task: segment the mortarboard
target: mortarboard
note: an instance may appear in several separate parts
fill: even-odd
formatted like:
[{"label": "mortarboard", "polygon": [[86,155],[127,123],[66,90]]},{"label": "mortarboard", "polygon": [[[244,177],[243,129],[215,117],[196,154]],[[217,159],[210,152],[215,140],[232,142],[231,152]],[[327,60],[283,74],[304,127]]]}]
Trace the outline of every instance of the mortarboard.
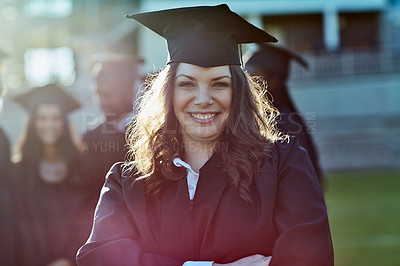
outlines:
[{"label": "mortarboard", "polygon": [[237,14],[231,11],[226,4],[214,6],[203,6],[172,9],[129,15],[125,17],[134,19],[166,39],[169,53],[169,63],[174,62],[180,62],[192,64],[204,67],[228,65],[240,65],[241,61],[239,55],[238,45],[242,43],[267,42],[276,42],[277,40],[266,32],[256,27],[248,22]]},{"label": "mortarboard", "polygon": [[64,91],[61,87],[55,84],[49,84],[42,87],[37,87],[24,94],[16,96],[15,99],[22,107],[29,111],[33,110],[38,104],[47,103],[54,103],[58,105],[67,113],[71,112],[79,108],[80,104],[70,95]]},{"label": "mortarboard", "polygon": [[291,60],[294,60],[301,64],[303,67],[308,68],[308,63],[298,54],[284,47],[270,44],[259,44],[259,50],[253,54],[245,64],[247,69],[247,65],[257,65],[263,68],[267,73],[270,73],[281,76],[286,77],[288,76],[289,68],[289,64]]}]

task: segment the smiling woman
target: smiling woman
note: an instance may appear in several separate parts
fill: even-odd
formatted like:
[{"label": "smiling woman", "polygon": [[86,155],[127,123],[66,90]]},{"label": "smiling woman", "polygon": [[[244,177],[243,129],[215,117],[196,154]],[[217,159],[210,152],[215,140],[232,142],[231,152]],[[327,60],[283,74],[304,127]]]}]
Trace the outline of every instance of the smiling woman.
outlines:
[{"label": "smiling woman", "polygon": [[276,41],[272,36],[248,23],[225,5],[165,10],[129,16],[166,38],[171,60],[155,79],[149,80],[136,117],[127,136],[130,155],[128,162],[115,164],[108,174],[97,207],[91,236],[77,254],[78,265],[187,265],[302,265],[333,266],[332,244],[324,200],[316,175],[306,151],[300,147],[295,139],[281,134],[276,127],[277,111],[263,95],[265,89],[244,72],[240,66],[238,43]]},{"label": "smiling woman", "polygon": [[14,167],[19,196],[19,209],[15,210],[18,214],[18,251],[20,255],[18,265],[53,265],[50,263],[65,263],[60,265],[74,265],[74,255],[88,233],[88,229],[83,226],[84,219],[79,210],[84,196],[83,191],[82,180],[78,173],[80,156],[71,135],[71,129],[67,119],[67,114],[79,108],[79,104],[56,84],[49,84],[43,87],[37,87],[22,95],[16,97],[16,101],[29,112],[30,116],[21,146],[21,160]]},{"label": "smiling woman", "polygon": [[232,93],[231,76],[229,66],[223,66],[212,68],[205,68],[189,64],[183,63],[178,65],[176,80],[174,86],[173,99],[174,111],[180,125],[182,140],[184,142],[215,142],[222,133],[228,118],[232,99]]},{"label": "smiling woman", "polygon": [[37,117],[35,123],[36,134],[43,145],[55,145],[60,138],[62,134],[63,123],[62,116],[62,111],[60,107],[55,104],[40,104],[37,109]]}]

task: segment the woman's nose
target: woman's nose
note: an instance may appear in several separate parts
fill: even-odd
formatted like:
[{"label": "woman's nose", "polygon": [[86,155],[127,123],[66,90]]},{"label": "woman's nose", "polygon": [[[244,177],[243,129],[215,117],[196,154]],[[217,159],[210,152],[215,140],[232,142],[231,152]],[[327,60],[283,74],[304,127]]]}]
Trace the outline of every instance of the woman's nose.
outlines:
[{"label": "woman's nose", "polygon": [[195,104],[200,105],[209,105],[213,103],[213,100],[210,94],[210,92],[206,86],[200,86],[197,91],[197,93],[196,97],[194,101]]}]

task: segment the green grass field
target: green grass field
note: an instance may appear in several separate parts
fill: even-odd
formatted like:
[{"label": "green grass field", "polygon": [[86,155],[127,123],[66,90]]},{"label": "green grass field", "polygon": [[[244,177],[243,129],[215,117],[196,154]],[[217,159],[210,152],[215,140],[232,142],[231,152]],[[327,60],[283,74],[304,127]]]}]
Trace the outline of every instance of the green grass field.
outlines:
[{"label": "green grass field", "polygon": [[330,222],[335,254],[335,266],[356,266],[360,265],[365,266],[394,266],[400,265],[400,170],[395,171],[387,170],[367,170],[363,171],[349,171],[337,173],[326,173],[327,183],[325,197]]}]

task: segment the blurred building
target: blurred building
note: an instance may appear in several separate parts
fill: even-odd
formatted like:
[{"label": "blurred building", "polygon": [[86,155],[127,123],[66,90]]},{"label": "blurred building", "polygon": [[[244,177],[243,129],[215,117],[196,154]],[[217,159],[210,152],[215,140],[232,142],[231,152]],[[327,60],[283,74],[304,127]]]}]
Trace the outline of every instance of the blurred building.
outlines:
[{"label": "blurred building", "polygon": [[[308,72],[293,64],[289,87],[295,101],[314,137],[320,153],[322,166],[331,170],[348,168],[400,166],[400,43],[400,0],[394,0],[283,0],[226,0],[231,9],[276,36],[281,44],[301,53],[311,65]],[[84,104],[84,108],[74,118],[81,133],[95,125],[99,112],[91,97],[92,80],[90,74],[92,54],[110,52],[110,47],[145,59],[144,71],[151,72],[162,68],[167,58],[164,40],[138,24],[124,18],[124,14],[168,8],[196,5],[214,5],[222,2],[209,0],[196,1],[178,0],[27,0],[1,0],[0,5],[0,46],[12,56],[5,61],[5,82],[9,89],[8,98],[30,86],[56,80],[61,82]],[[13,139],[20,122],[14,117],[22,117],[17,108],[7,99],[0,123]],[[245,50],[251,51],[254,46],[245,46]]]}]

